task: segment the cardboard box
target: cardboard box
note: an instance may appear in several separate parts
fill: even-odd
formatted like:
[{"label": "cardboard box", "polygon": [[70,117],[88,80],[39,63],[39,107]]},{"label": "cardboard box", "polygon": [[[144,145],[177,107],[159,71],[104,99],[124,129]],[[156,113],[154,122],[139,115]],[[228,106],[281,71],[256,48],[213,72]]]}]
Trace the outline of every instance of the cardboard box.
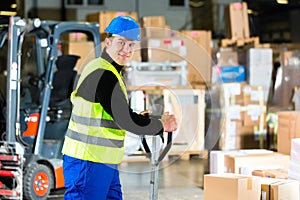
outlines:
[{"label": "cardboard box", "polygon": [[103,33],[106,27],[108,26],[112,19],[113,19],[118,16],[129,16],[136,20],[138,23],[138,16],[137,12],[116,11],[100,11],[102,12],[92,13],[87,15],[86,19],[90,22],[95,22],[99,23],[99,29],[100,33]]},{"label": "cardboard box", "polygon": [[165,38],[172,37],[172,33],[173,31],[169,28],[171,27],[166,26],[164,27],[145,27],[141,29],[141,37],[144,38],[142,37],[153,38]]},{"label": "cardboard box", "polygon": [[244,114],[244,118],[243,125],[248,126],[261,126],[262,130],[264,128],[266,123],[265,124],[266,114],[266,107],[265,105],[249,104],[245,106],[244,105],[245,111],[242,113]]},{"label": "cardboard box", "polygon": [[232,3],[229,3],[229,4],[226,10],[227,20],[226,26],[228,38],[236,39],[240,39],[249,38],[250,36],[249,24],[249,20],[247,11],[248,7],[246,2],[236,2]]},{"label": "cardboard box", "polygon": [[141,18],[141,24],[142,28],[149,27],[157,27],[164,28],[166,25],[166,21],[165,16],[145,16]]},{"label": "cardboard box", "polygon": [[211,31],[203,30],[184,30],[179,32],[183,34],[182,35],[186,42],[187,51],[187,55],[188,67],[187,66],[188,71],[187,80],[192,84],[197,83],[204,83],[211,84],[211,73],[212,75],[211,66],[212,65],[211,58],[211,43],[212,35]]},{"label": "cardboard box", "polygon": [[210,152],[210,173],[222,173],[226,172],[227,169],[225,167],[225,156],[228,155],[266,155],[273,154],[274,152],[270,150],[262,149],[245,149],[243,150],[228,150],[226,151],[214,150]]},{"label": "cardboard box", "polygon": [[217,78],[213,78],[213,80],[216,79],[218,83],[219,82],[227,83],[234,82],[242,82],[246,81],[246,71],[244,66],[214,66],[213,69],[213,75],[218,77]]},{"label": "cardboard box", "polygon": [[247,83],[243,82],[234,82],[232,83],[222,83],[220,87],[221,87],[221,94],[220,101],[221,107],[223,107],[225,108],[226,106],[233,105],[237,104],[242,106],[243,104],[244,99],[243,94],[243,86]]},{"label": "cardboard box", "polygon": [[81,57],[80,58],[77,63],[74,69],[80,74],[84,68],[86,64],[90,61],[95,58],[94,43],[92,42],[70,42],[63,45],[63,54],[77,55]]},{"label": "cardboard box", "polygon": [[299,163],[300,165],[300,138],[294,138],[293,140],[292,138],[291,149],[291,161],[294,161]]},{"label": "cardboard box", "polygon": [[258,168],[263,164],[264,166],[269,165],[276,166],[283,169],[288,169],[289,166],[290,156],[278,153],[272,153],[274,154],[258,155],[225,155],[225,162],[226,172],[231,173],[235,173],[239,174],[240,172],[240,168],[243,167],[257,166]]},{"label": "cardboard box", "polygon": [[[193,34],[203,38],[202,39],[198,39],[199,43],[198,43],[192,38],[184,34],[177,34],[172,37],[159,37],[155,38],[151,37],[144,37],[142,40],[142,61],[153,62],[162,62],[167,61],[176,62],[184,60],[188,62],[187,69],[187,80],[190,84],[199,83],[211,83],[211,51],[209,46],[211,39],[211,31],[196,31],[197,34]],[[204,47],[208,49],[202,48]]]},{"label": "cardboard box", "polygon": [[221,51],[217,53],[217,61],[218,61],[217,65],[220,66],[235,66],[239,65],[238,62],[238,55],[236,51],[228,50],[219,50]]},{"label": "cardboard box", "polygon": [[263,129],[266,125],[266,103],[264,97],[264,91],[262,87],[260,86],[255,86],[245,85],[243,88],[243,94],[245,110],[244,113],[244,119],[243,124],[246,126],[259,126],[259,128]]},{"label": "cardboard box", "polygon": [[264,169],[260,170],[256,169],[258,170],[253,170],[252,173],[253,176],[267,177],[270,178],[287,179],[288,179],[288,170],[286,169]]},{"label": "cardboard box", "polygon": [[78,33],[74,33],[62,34],[62,41],[65,42],[86,42],[87,40],[87,35],[85,33],[77,32]]},{"label": "cardboard box", "polygon": [[281,66],[288,66],[289,64],[289,59],[293,57],[292,53],[293,55],[293,52],[292,51],[288,51],[284,50],[286,51],[281,51],[280,54],[280,62]]},{"label": "cardboard box", "polygon": [[294,138],[300,138],[300,112],[298,111],[282,111],[278,112],[278,121],[277,142],[277,148],[278,152],[285,154],[290,155],[291,147],[291,140]]},{"label": "cardboard box", "polygon": [[261,200],[299,200],[299,185],[298,181],[294,180],[275,179],[271,178],[262,178],[261,181]]},{"label": "cardboard box", "polygon": [[276,106],[285,107],[292,107],[293,101],[292,103],[293,97],[294,92],[295,94],[295,87],[300,85],[300,67],[290,66],[288,67],[282,67],[278,68],[277,75],[275,83],[276,87],[275,86],[272,98],[272,105]]},{"label": "cardboard box", "polygon": [[264,91],[262,87],[260,86],[244,85],[243,87],[244,105],[255,104],[260,105],[258,104],[265,105],[264,95]]},{"label": "cardboard box", "polygon": [[271,87],[272,80],[273,64],[273,53],[272,49],[268,48],[251,48],[248,50],[247,61],[247,68],[248,76],[247,78],[249,85],[262,87],[264,92],[264,99],[267,103],[269,95]]},{"label": "cardboard box", "polygon": [[142,51],[147,51],[146,54],[147,52],[146,58],[148,62],[164,62],[168,61],[172,62],[176,62],[184,60],[187,55],[187,51],[185,43],[183,39],[181,38],[143,38],[142,43]]},{"label": "cardboard box", "polygon": [[163,97],[164,95],[164,110],[168,110],[175,115],[180,119],[177,130],[173,134],[173,145],[170,151],[170,153],[174,152],[197,151],[199,152],[204,151],[204,142],[205,140],[204,127],[205,99],[205,89],[172,89],[172,93],[168,90],[164,90]]},{"label": "cardboard box", "polygon": [[209,56],[211,53],[211,41],[212,35],[211,31],[203,30],[183,30],[179,32],[188,38],[186,39],[190,39],[192,40],[202,47],[204,49],[205,49]]},{"label": "cardboard box", "polygon": [[208,174],[204,176],[204,200],[260,200],[260,192],[261,191],[260,180],[258,177],[244,176],[239,175],[235,174]]},{"label": "cardboard box", "polygon": [[289,164],[289,168],[288,171],[294,173],[296,173],[300,175],[300,163],[296,161],[291,160]]}]

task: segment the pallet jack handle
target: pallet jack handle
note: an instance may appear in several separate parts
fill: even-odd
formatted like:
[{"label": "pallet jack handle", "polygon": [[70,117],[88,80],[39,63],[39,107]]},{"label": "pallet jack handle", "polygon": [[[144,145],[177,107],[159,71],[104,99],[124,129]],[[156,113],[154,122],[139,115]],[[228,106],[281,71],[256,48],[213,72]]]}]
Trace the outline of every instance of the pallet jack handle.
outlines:
[{"label": "pallet jack handle", "polygon": [[[157,160],[156,161],[156,165],[158,165],[164,158],[167,154],[171,148],[172,144],[172,137],[173,133],[172,132],[168,132],[167,139],[167,143],[165,147],[162,151]],[[151,158],[151,155],[152,153],[148,145],[145,137],[143,135],[142,140],[142,142],[143,146],[148,158]],[[164,144],[164,141],[163,134],[160,134],[160,136]]]},{"label": "pallet jack handle", "polygon": [[[144,149],[148,158],[150,158],[151,162],[151,167],[150,186],[150,200],[157,200],[158,198],[158,179],[159,163],[162,161],[169,151],[171,147],[172,143],[172,137],[173,133],[172,132],[168,132],[167,141],[167,143],[165,147],[159,155],[158,154],[157,152],[154,152],[155,148],[157,148],[157,144],[156,141],[160,138],[154,137],[153,137],[152,141],[153,141],[152,145],[153,151],[152,153],[151,151],[144,136],[142,138],[142,143],[144,147]],[[164,144],[164,141],[163,134],[160,134],[160,137]]]}]

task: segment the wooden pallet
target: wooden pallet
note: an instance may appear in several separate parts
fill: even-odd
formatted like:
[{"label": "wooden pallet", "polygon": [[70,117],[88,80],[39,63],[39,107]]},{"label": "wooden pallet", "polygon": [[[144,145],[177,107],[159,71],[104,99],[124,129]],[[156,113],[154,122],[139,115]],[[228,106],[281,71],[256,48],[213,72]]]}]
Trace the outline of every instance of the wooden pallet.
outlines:
[{"label": "wooden pallet", "polygon": [[122,162],[149,162],[150,160],[143,151],[138,151],[134,154],[130,155],[124,155]]},{"label": "wooden pallet", "polygon": [[[202,159],[207,159],[208,157],[208,151],[206,150],[200,151],[196,150],[178,151],[173,151],[171,150],[164,159],[175,159],[173,158],[184,160],[190,160],[192,157],[196,157]],[[123,162],[150,162],[150,158],[146,157],[147,156],[143,153],[136,153],[138,154],[129,155],[125,155],[122,161]]]},{"label": "wooden pallet", "polygon": [[208,158],[208,154],[207,150],[200,151],[196,150],[188,150],[186,151],[173,151],[169,152],[168,156],[170,157],[168,158],[173,157],[178,157],[182,160],[189,160],[193,157],[196,157],[202,159],[206,159]]},{"label": "wooden pallet", "polygon": [[255,46],[259,44],[259,37],[249,37],[251,38],[237,39],[222,39],[221,42],[221,47],[232,47],[236,46],[239,47],[247,45],[252,44]]}]

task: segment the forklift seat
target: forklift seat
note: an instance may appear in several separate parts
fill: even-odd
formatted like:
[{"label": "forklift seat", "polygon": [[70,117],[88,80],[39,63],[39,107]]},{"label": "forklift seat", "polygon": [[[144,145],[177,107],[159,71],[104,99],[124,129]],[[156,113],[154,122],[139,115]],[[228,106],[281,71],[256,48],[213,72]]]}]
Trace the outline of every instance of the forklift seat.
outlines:
[{"label": "forklift seat", "polygon": [[57,70],[54,74],[53,81],[53,88],[51,93],[50,102],[50,107],[55,107],[63,105],[66,100],[67,102],[73,90],[73,86],[75,78],[77,73],[74,69],[75,66],[77,62],[80,57],[76,55],[62,55],[57,58],[56,64]]}]

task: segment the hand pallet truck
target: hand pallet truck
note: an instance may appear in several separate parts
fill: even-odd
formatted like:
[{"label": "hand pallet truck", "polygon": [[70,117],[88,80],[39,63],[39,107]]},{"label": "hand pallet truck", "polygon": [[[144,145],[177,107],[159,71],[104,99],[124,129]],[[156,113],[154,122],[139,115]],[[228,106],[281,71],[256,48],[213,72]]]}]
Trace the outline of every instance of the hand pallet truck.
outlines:
[{"label": "hand pallet truck", "polygon": [[161,152],[160,152],[156,150],[160,148],[158,144],[160,139],[164,142],[163,134],[159,136],[161,137],[156,136],[152,137],[152,153],[148,145],[144,136],[142,138],[142,143],[144,148],[146,152],[147,157],[150,158],[151,162],[151,166],[150,185],[150,200],[157,200],[158,198],[158,180],[159,164],[167,154],[169,151],[172,145],[172,137],[173,133],[172,132],[168,132],[167,139],[167,143],[165,147]]}]

